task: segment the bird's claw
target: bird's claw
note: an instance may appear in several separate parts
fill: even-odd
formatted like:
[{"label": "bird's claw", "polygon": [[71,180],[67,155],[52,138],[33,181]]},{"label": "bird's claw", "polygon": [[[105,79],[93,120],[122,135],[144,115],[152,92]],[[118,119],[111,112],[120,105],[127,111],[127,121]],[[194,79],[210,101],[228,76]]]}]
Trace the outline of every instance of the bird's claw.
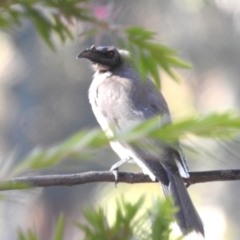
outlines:
[{"label": "bird's claw", "polygon": [[190,180],[189,182],[188,180],[185,184],[185,187],[188,188],[191,184]]},{"label": "bird's claw", "polygon": [[110,171],[111,172],[113,173],[115,181],[115,187],[117,187],[119,175],[119,168],[111,168]]},{"label": "bird's claw", "polygon": [[110,172],[112,172],[114,176],[115,180],[115,187],[117,187],[119,175],[119,167],[126,162],[130,161],[128,160],[130,159],[123,159],[121,160],[116,163],[111,167]]}]

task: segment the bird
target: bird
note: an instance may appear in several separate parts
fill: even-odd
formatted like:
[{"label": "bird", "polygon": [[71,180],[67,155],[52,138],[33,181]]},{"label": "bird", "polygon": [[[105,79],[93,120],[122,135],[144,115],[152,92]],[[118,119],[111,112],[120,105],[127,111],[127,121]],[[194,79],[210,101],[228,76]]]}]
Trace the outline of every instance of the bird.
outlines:
[{"label": "bird", "polygon": [[160,127],[165,124],[172,124],[171,115],[166,101],[164,97],[151,80],[146,75],[146,79],[142,79],[141,75],[130,60],[131,55],[127,50],[119,49],[113,46],[93,46],[80,53],[76,59],[83,58],[89,60],[94,71],[93,79],[88,92],[89,100],[94,114],[103,131],[110,140],[110,146],[114,150],[121,160],[112,166],[111,171],[117,170],[123,163],[132,161],[142,168],[143,173],[148,175],[153,181],[158,180],[161,184],[163,192],[166,197],[172,196],[174,206],[179,210],[175,214],[176,221],[179,226],[182,233],[186,235],[190,232],[196,232],[204,237],[204,229],[202,221],[192,202],[182,178],[189,178],[189,173],[185,158],[179,146],[175,148],[155,139],[149,140],[140,140],[140,142],[135,144],[120,140],[114,139],[117,134],[122,133],[135,126],[159,115]]}]

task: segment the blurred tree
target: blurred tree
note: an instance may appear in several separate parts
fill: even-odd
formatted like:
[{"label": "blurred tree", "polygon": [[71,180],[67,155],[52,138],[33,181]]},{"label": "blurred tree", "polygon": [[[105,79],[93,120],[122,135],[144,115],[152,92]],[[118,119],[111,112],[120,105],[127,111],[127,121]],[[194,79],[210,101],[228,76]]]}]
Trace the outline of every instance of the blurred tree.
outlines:
[{"label": "blurred tree", "polygon": [[[231,59],[227,50],[226,38],[235,32],[235,27],[228,28],[231,18],[229,13],[222,14],[226,20],[227,33],[223,34],[218,28],[214,28],[214,20],[223,10],[214,6],[210,6],[200,3],[196,4],[171,1],[162,1],[144,6],[142,10],[138,8],[135,1],[129,3],[122,1],[114,5],[110,2],[102,1],[97,3],[89,0],[83,1],[78,0],[60,1],[42,1],[38,0],[24,1],[0,1],[0,27],[6,31],[13,32],[13,44],[15,51],[14,60],[22,63],[17,66],[11,66],[18,74],[13,74],[12,79],[8,86],[10,94],[14,96],[14,105],[17,109],[11,124],[7,125],[10,130],[7,134],[11,146],[18,146],[18,160],[22,159],[29,151],[37,146],[48,146],[63,140],[66,136],[74,133],[83,126],[94,126],[95,122],[90,114],[90,110],[86,107],[88,82],[75,82],[76,76],[89,79],[83,68],[69,59],[76,55],[77,47],[72,41],[75,35],[76,26],[78,26],[78,34],[83,48],[89,47],[92,43],[100,41],[95,36],[101,36],[101,42],[105,45],[110,42],[131,50],[142,75],[150,74],[158,86],[160,86],[159,67],[174,80],[180,80],[177,74],[173,71],[173,67],[186,68],[190,65],[179,59],[175,50],[155,42],[156,33],[141,27],[124,27],[124,24],[115,24],[115,18],[119,11],[129,11],[121,9],[121,4],[129,4],[132,10],[132,24],[139,23],[146,27],[157,25],[156,22],[164,22],[163,27],[173,34],[168,42],[177,47],[179,43],[185,41],[183,45],[195,65],[197,74],[202,69],[208,69],[216,67],[216,58],[227,60]],[[85,159],[92,148],[101,145],[99,141],[94,141],[96,132],[87,133],[83,131],[79,133],[78,138],[64,144],[59,148],[52,148],[48,151],[35,150],[19,167],[17,173],[23,173],[27,171],[43,169],[42,172],[61,172],[63,168],[53,169],[55,165],[64,159],[71,157]],[[44,194],[49,196],[44,200],[48,203],[42,209],[43,214],[41,226],[42,239],[49,239],[50,233],[51,220],[48,216],[50,211],[56,216],[61,210],[72,215],[76,214],[75,210],[83,200],[88,201],[91,196],[91,191],[90,187],[81,186],[73,191],[67,189],[55,190],[44,190]],[[215,137],[217,133],[226,131],[225,137],[234,131],[239,130],[239,119],[229,115],[219,115],[215,114],[201,122],[201,118],[191,118],[187,124],[173,125],[172,129],[167,129],[164,136],[182,137],[186,132]],[[97,166],[90,161],[77,164],[68,160],[67,167],[72,171],[83,171],[96,168],[103,169],[100,160]],[[191,23],[194,13],[200,12],[203,8],[203,13],[194,26],[195,30],[188,31],[188,27]],[[203,53],[216,48],[218,42],[221,50],[219,55],[214,53],[217,57],[204,57]],[[213,41],[209,41],[207,47],[200,43],[207,36],[203,25],[210,29]],[[159,19],[150,18],[150,22],[141,22],[142,17],[149,8],[152,16],[159,15]],[[34,207],[42,202],[36,199],[32,206],[32,219],[36,222],[35,215],[40,213]],[[211,79],[206,76],[201,76],[204,80],[194,84],[198,84],[196,95],[200,93],[199,88],[204,89],[203,83]],[[37,39],[37,32],[52,50],[58,49],[55,53],[51,52]],[[171,25],[171,16],[180,15],[185,16]],[[11,230],[2,238],[15,239],[16,235]],[[110,162],[109,154],[101,153],[96,157],[100,159],[107,158]],[[58,39],[68,45],[63,51],[59,51],[61,44]],[[238,59],[236,54],[236,59],[232,61],[232,67],[237,65]],[[237,92],[240,88],[236,80],[233,76]],[[181,30],[182,34],[177,35],[174,27]],[[188,42],[183,39],[184,34],[189,36]],[[68,79],[68,82],[62,82],[61,79]],[[144,128],[143,135],[149,132]],[[162,34],[163,30],[154,28]],[[29,233],[30,238],[34,239],[33,235]],[[208,106],[211,101],[207,98]],[[83,149],[87,152],[78,152]],[[239,75],[237,70],[234,74]],[[71,204],[75,206],[70,209]],[[238,43],[233,41],[233,45]],[[50,65],[51,61],[55,65]],[[31,214],[27,214],[29,219]]]}]

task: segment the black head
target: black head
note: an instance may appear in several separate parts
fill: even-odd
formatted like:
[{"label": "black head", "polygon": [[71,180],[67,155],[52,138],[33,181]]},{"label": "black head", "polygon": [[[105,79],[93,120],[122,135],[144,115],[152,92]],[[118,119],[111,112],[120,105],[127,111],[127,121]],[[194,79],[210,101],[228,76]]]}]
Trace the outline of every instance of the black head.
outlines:
[{"label": "black head", "polygon": [[116,68],[122,64],[122,61],[121,56],[117,48],[110,46],[102,46],[96,47],[93,45],[92,47],[85,50],[79,54],[77,58],[85,58],[91,61],[95,70],[104,71],[105,71]]}]

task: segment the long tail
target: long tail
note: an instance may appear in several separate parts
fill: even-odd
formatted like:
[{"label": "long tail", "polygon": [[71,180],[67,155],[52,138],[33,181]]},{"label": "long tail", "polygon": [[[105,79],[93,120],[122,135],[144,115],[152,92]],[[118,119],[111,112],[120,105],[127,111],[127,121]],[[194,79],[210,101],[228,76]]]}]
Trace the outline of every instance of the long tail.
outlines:
[{"label": "long tail", "polygon": [[193,230],[197,232],[202,234],[204,237],[204,230],[202,222],[192,202],[182,179],[179,175],[170,173],[168,175],[169,181],[169,185],[167,186],[163,184],[162,185],[162,186],[165,196],[170,196],[172,197],[174,201],[174,205],[179,209],[175,216],[182,232],[186,234],[187,233]]}]

